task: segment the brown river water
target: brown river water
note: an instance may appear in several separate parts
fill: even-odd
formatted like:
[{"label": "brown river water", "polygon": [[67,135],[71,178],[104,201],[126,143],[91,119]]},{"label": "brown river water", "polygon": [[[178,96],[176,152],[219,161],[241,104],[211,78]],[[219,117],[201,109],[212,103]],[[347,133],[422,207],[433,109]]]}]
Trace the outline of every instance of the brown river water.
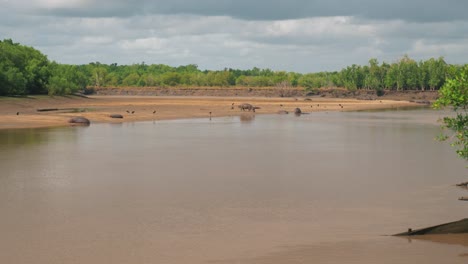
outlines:
[{"label": "brown river water", "polygon": [[[466,162],[458,158],[449,144],[433,140],[440,131],[436,120],[443,114],[429,110],[379,112],[315,113],[298,117],[291,115],[258,115],[253,118],[237,117],[114,124],[93,124],[89,127],[71,127],[47,129],[2,130],[0,136],[0,263],[16,264],[111,263],[158,263],[162,264],[237,263],[468,263],[468,246],[463,243],[447,243],[387,236],[407,230],[467,218],[468,204],[457,200],[459,196],[466,195],[467,191],[452,185],[467,180]],[[463,234],[459,240],[468,240]]]}]

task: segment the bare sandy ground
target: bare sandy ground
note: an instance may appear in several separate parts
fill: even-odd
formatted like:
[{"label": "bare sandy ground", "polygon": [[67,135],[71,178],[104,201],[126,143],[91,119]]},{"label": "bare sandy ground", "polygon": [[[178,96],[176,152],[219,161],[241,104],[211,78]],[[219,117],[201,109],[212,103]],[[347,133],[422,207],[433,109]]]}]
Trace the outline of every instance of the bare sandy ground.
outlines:
[{"label": "bare sandy ground", "polygon": [[[350,111],[370,109],[385,109],[420,105],[406,101],[378,100],[370,101],[366,100],[346,99],[312,98],[307,100],[303,98],[229,97],[186,97],[134,96],[92,96],[85,98],[74,96],[64,97],[32,96],[27,98],[20,98],[0,97],[0,129],[29,128],[61,126],[69,125],[68,121],[71,117],[82,116],[88,118],[92,123],[109,122],[127,122],[193,118],[208,118],[211,112],[212,117],[241,115],[243,112],[237,106],[243,103],[250,103],[259,107],[255,114],[268,114],[277,113],[280,109],[292,112],[297,106],[304,112],[331,111]],[[52,108],[64,109],[58,111],[38,112],[37,109]],[[114,119],[109,117],[110,114],[122,114],[124,119]]]}]

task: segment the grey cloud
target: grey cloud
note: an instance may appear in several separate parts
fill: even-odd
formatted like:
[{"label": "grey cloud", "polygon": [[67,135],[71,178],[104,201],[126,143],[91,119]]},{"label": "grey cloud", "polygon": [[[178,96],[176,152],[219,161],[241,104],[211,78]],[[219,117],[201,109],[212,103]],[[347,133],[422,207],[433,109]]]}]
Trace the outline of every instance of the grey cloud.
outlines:
[{"label": "grey cloud", "polygon": [[[404,23],[400,21],[395,22],[387,23],[385,27],[380,27],[380,34],[388,38],[394,38],[417,39],[423,38],[428,39],[439,39],[443,40],[452,39],[460,39],[468,37],[468,21],[449,22],[429,23]],[[370,21],[366,22],[370,24]]]},{"label": "grey cloud", "polygon": [[434,21],[444,21],[467,20],[468,1],[462,0],[448,0],[444,1],[436,0],[346,0],[291,0],[287,1],[281,0],[200,0],[196,1],[190,0],[135,0],[131,1],[117,0],[89,0],[82,5],[68,8],[59,7],[55,8],[43,8],[39,11],[48,15],[71,16],[104,17],[115,16],[127,16],[157,14],[188,14],[206,16],[227,16],[247,20],[276,20],[295,19],[311,17],[340,16],[352,16],[370,19],[417,21],[423,22]]},{"label": "grey cloud", "polygon": [[351,64],[366,64],[371,56],[391,63],[406,53],[416,60],[442,56],[450,63],[466,63],[468,56],[468,21],[419,22],[415,21],[368,19],[353,17],[324,17],[284,20],[252,20],[238,19],[227,16],[173,15],[148,15],[125,17],[94,17],[34,16],[25,12],[14,12],[0,8],[0,38],[11,38],[15,41],[39,49],[51,59],[62,63],[81,64],[97,61],[104,63],[130,64],[144,61],[148,63],[162,63],[174,66],[196,63],[201,69],[246,68],[258,67],[301,72],[336,70]]}]

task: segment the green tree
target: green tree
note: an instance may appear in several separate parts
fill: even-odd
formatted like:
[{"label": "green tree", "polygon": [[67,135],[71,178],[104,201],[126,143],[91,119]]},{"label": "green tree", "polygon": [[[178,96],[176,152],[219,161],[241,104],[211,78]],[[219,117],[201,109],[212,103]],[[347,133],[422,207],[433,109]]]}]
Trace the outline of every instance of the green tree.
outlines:
[{"label": "green tree", "polygon": [[440,58],[436,60],[432,58],[427,61],[428,73],[429,78],[428,81],[429,86],[431,90],[434,90],[441,87],[443,84],[445,80],[446,71],[446,63],[442,57],[440,57]]},{"label": "green tree", "polygon": [[59,64],[55,62],[52,62],[49,67],[49,71],[51,72],[51,76],[48,81],[47,89],[49,95],[61,95],[73,93],[84,90],[87,85],[87,76],[81,71],[80,71],[78,66],[74,65]]},{"label": "green tree", "polygon": [[17,68],[13,67],[5,67],[0,64],[0,87],[3,87],[0,91],[0,95],[21,95],[26,94],[26,86],[27,82],[22,73]]},{"label": "green tree", "polygon": [[31,47],[24,46],[14,42],[10,39],[6,39],[0,42],[0,65],[2,73],[0,75],[0,94],[8,95],[34,93],[35,94],[46,93],[46,87],[49,76],[48,66],[49,62],[45,55]]},{"label": "green tree", "polygon": [[40,52],[31,48],[30,55],[25,66],[25,69],[27,81],[27,86],[30,93],[39,94],[45,93],[47,91],[46,87],[47,87],[48,78],[50,77],[49,67],[49,62],[46,56],[41,54]]},{"label": "green tree", "polygon": [[364,87],[367,89],[371,89],[380,90],[382,87],[382,71],[378,64],[378,60],[374,58],[373,58],[369,60],[369,66],[365,75],[364,80]]},{"label": "green tree", "polygon": [[92,68],[92,72],[91,70],[92,76],[91,75],[92,80],[92,84],[97,87],[102,87],[106,86],[106,83],[108,71],[105,66],[107,66],[97,62],[91,64]]},{"label": "green tree", "polygon": [[115,87],[120,85],[121,83],[120,77],[122,77],[116,72],[110,72],[106,77],[106,83],[108,86],[112,86]]},{"label": "green tree", "polygon": [[341,71],[341,78],[345,87],[350,90],[354,90],[359,89],[363,87],[364,79],[364,72],[361,66],[353,64],[352,66],[349,66]]},{"label": "green tree", "polygon": [[140,79],[140,76],[135,72],[134,72],[130,74],[122,80],[122,84],[125,86],[136,86],[138,83]]},{"label": "green tree", "polygon": [[419,79],[419,70],[417,62],[407,56],[405,56],[402,60],[401,64],[401,68],[403,75],[404,80],[403,83],[404,83],[403,88],[407,90],[410,90],[417,89],[419,85],[418,81]]},{"label": "green tree", "polygon": [[428,65],[426,61],[420,61],[418,64],[419,70],[418,81],[419,87],[423,92],[428,87],[428,83],[429,73]]},{"label": "green tree", "polygon": [[176,72],[167,72],[161,75],[161,80],[164,85],[173,86],[180,84],[181,78],[180,74]]},{"label": "green tree", "polygon": [[467,112],[468,102],[468,65],[465,65],[454,78],[446,80],[445,84],[439,91],[439,98],[434,105],[437,109],[443,106],[448,106],[452,107],[456,117],[444,117],[443,121],[444,123],[444,127],[454,132],[451,136],[443,135],[439,138],[442,140],[450,140],[452,146],[454,146],[458,155],[463,158],[468,160],[468,116]]}]

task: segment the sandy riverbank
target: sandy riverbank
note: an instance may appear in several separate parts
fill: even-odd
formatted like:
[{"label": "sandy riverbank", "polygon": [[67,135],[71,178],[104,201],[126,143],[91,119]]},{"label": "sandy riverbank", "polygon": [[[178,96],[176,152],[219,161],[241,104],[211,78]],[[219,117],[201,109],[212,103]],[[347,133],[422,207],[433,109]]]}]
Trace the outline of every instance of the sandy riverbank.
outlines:
[{"label": "sandy riverbank", "polygon": [[[247,112],[243,112],[236,106],[243,103],[250,103],[261,108],[257,110],[255,114],[269,114],[276,113],[280,110],[293,111],[297,107],[301,108],[303,112],[332,111],[350,111],[372,109],[387,109],[399,107],[416,106],[421,104],[404,101],[382,100],[364,100],[348,99],[312,98],[308,99],[300,98],[226,97],[170,97],[148,96],[92,96],[85,98],[75,96],[65,97],[32,96],[27,98],[18,98],[0,97],[0,129],[29,128],[61,126],[66,126],[70,117],[81,116],[90,119],[92,123],[107,122],[126,122],[175,119],[209,117],[209,111],[213,117],[240,115]],[[38,112],[37,109],[49,108],[68,109],[58,111]],[[122,114],[124,119],[113,119],[108,116],[112,114]],[[234,109],[231,108],[234,102]]]}]

